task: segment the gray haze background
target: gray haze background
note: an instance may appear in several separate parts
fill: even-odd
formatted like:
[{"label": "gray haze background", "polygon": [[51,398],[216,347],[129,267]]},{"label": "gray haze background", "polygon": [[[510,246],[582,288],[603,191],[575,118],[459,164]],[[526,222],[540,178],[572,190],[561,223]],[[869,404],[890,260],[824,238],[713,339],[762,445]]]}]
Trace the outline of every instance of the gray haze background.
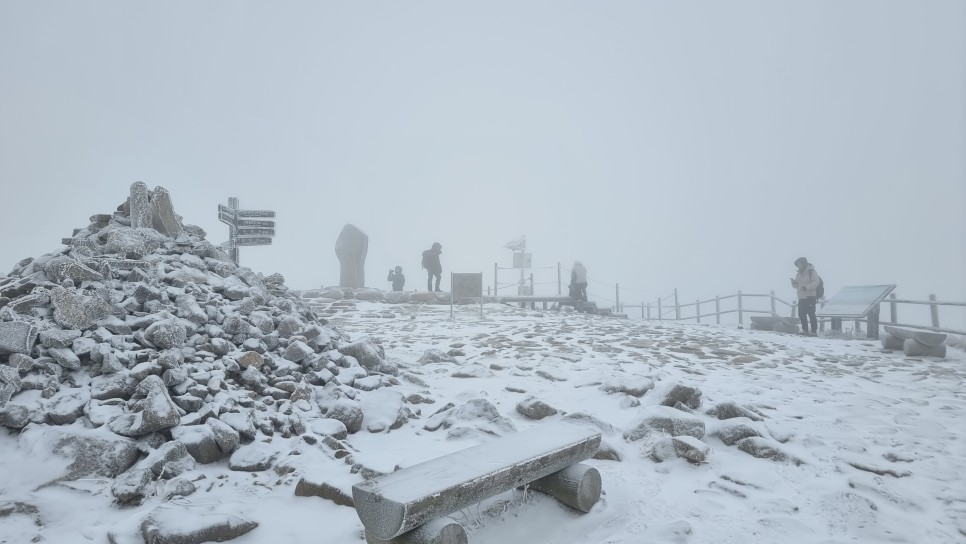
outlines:
[{"label": "gray haze background", "polygon": [[[509,267],[512,255],[502,244],[525,233],[537,268],[582,260],[589,268],[591,294],[606,304],[619,281],[624,302],[648,301],[679,287],[683,301],[734,292],[774,290],[791,299],[792,260],[803,255],[815,263],[831,292],[848,284],[897,283],[903,297],[966,300],[966,3],[961,1],[673,2],[102,2],[0,2],[0,271],[8,272],[20,258],[51,252],[93,213],[111,213],[137,179],[170,189],[177,211],[219,243],[228,237],[214,210],[230,196],[239,196],[242,208],[276,209],[279,232],[273,246],[241,249],[242,263],[264,273],[281,272],[294,289],[339,283],[334,243],[344,223],[354,223],[370,236],[366,285],[389,289],[385,271],[403,265],[410,289],[426,287],[419,254],[435,240],[443,243],[444,289],[451,271],[483,271],[490,286],[494,261]],[[536,282],[556,282],[556,270],[537,270]],[[538,285],[537,292],[556,292],[556,285]]]}]

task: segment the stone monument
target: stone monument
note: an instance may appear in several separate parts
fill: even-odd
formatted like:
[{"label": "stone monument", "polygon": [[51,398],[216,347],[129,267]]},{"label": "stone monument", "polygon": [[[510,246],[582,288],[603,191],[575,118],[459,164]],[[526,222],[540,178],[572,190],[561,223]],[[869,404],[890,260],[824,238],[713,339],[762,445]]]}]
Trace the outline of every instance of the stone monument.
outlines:
[{"label": "stone monument", "polygon": [[368,236],[359,228],[351,224],[346,224],[338,237],[335,248],[336,254],[340,261],[341,268],[340,277],[340,286],[344,287],[361,288],[365,286],[365,270],[364,266],[368,248]]}]

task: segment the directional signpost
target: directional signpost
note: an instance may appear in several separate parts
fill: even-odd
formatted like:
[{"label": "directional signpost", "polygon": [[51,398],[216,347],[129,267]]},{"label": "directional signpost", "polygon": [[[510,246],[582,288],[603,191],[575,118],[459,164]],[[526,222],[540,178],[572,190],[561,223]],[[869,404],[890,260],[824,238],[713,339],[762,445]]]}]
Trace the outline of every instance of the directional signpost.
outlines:
[{"label": "directional signpost", "polygon": [[229,226],[229,240],[221,245],[228,250],[230,256],[235,263],[239,264],[239,253],[238,248],[244,246],[271,245],[275,232],[275,212],[268,210],[243,210],[238,208],[238,197],[229,197],[227,206],[223,205],[218,206],[219,220]]}]

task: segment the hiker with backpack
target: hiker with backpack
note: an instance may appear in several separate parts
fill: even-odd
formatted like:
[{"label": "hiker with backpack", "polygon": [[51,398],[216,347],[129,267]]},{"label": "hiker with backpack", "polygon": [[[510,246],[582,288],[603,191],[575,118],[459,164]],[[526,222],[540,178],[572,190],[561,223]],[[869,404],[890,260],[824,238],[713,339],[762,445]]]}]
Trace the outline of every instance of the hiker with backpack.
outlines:
[{"label": "hiker with backpack", "polygon": [[823,281],[811,263],[804,257],[799,257],[794,263],[798,270],[797,276],[791,279],[792,286],[797,289],[798,301],[798,313],[802,323],[802,335],[817,336],[816,301],[824,295],[824,286]]},{"label": "hiker with backpack", "polygon": [[579,301],[583,302],[587,302],[587,288],[588,284],[587,279],[587,270],[583,264],[579,261],[575,261],[571,273],[570,296],[575,298]]},{"label": "hiker with backpack", "polygon": [[435,276],[435,292],[441,292],[440,285],[442,270],[440,259],[441,249],[441,243],[435,242],[430,249],[424,251],[422,255],[422,267],[427,270],[428,275],[427,286],[427,291],[434,291],[433,284],[433,280]]}]

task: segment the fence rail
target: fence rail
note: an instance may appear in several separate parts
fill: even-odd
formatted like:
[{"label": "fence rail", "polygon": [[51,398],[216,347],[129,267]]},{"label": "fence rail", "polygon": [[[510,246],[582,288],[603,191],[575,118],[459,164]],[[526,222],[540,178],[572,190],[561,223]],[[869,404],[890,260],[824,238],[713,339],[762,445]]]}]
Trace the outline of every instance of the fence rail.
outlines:
[{"label": "fence rail", "polygon": [[[720,324],[722,315],[737,313],[739,328],[744,327],[744,314],[767,314],[776,316],[780,315],[778,309],[789,310],[788,315],[797,318],[797,301],[786,301],[776,296],[773,291],[768,293],[748,293],[738,292],[689,303],[680,303],[677,289],[669,296],[658,298],[654,303],[621,304],[618,309],[623,313],[627,309],[640,308],[641,319],[653,321],[695,321],[700,324],[703,319],[714,318],[716,324]],[[872,309],[876,316],[871,319],[874,326],[889,325],[966,336],[966,330],[940,326],[939,306],[958,307],[966,307],[966,302],[938,300],[934,294],[929,295],[929,300],[899,299],[893,293],[889,298],[881,302],[878,309]],[[898,308],[899,304],[910,305],[928,306],[930,311],[930,324],[912,323],[901,323],[898,319]],[[769,309],[745,307],[745,300],[767,298],[769,302]],[[889,321],[881,321],[877,318],[883,305],[889,305]],[[721,309],[722,302],[736,299],[736,308]],[[854,319],[856,332],[861,329],[860,323],[866,323],[867,328],[870,318]],[[824,331],[825,325],[832,322],[832,318],[818,318],[819,324]],[[714,311],[702,313],[702,305],[714,303]],[[688,311],[682,317],[682,310],[694,308],[693,312]],[[665,302],[672,299],[674,304],[669,305]]]}]

